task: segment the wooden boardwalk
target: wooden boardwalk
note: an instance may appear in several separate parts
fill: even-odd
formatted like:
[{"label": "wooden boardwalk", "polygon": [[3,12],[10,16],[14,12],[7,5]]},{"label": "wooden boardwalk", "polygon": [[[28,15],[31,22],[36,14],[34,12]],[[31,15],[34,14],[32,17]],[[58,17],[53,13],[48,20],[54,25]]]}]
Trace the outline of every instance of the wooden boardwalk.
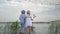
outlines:
[{"label": "wooden boardwalk", "polygon": [[[33,23],[33,26],[36,28],[34,30],[36,31],[32,33],[32,32],[31,30],[31,34],[35,34],[33,33],[38,34],[48,34],[48,30],[49,24],[39,23]],[[10,31],[8,31],[8,27],[7,25],[6,27],[7,23],[0,23],[0,28],[1,26],[0,30],[0,34],[10,34]],[[20,30],[18,28],[17,34],[20,34]],[[10,24],[10,23],[9,22],[9,24]],[[2,28],[3,28],[3,29],[2,30]],[[5,29],[4,30],[4,28],[5,28]]]},{"label": "wooden boardwalk", "polygon": [[[35,34],[35,33],[34,29],[30,31],[30,34]],[[20,28],[17,32],[17,34],[20,34]],[[26,29],[24,31],[26,32],[23,34],[27,34]]]}]

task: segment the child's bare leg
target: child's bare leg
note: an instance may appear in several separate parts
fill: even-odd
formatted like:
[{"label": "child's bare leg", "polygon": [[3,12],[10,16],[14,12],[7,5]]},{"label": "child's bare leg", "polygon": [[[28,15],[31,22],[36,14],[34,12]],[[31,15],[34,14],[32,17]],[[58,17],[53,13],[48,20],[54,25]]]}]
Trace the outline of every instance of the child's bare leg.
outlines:
[{"label": "child's bare leg", "polygon": [[27,28],[27,32],[30,34],[31,27],[30,26]]}]

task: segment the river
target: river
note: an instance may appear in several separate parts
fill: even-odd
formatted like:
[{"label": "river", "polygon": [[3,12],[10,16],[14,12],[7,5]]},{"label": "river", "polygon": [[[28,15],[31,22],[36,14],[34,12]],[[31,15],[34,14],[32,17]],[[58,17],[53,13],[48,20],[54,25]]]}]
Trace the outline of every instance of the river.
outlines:
[{"label": "river", "polygon": [[35,28],[35,33],[38,34],[48,34],[48,28],[50,24],[44,23],[34,23],[33,25]]}]

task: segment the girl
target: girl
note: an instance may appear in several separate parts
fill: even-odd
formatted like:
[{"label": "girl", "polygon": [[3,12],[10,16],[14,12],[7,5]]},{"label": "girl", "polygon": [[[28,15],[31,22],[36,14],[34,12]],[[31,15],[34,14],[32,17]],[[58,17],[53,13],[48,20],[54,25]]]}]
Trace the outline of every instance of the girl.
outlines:
[{"label": "girl", "polygon": [[[27,29],[28,34],[30,34],[30,29],[31,31],[32,24],[31,20],[33,20],[31,16],[29,15],[31,14],[29,10],[27,12],[26,19],[25,26]],[[35,18],[34,16],[33,18]]]}]

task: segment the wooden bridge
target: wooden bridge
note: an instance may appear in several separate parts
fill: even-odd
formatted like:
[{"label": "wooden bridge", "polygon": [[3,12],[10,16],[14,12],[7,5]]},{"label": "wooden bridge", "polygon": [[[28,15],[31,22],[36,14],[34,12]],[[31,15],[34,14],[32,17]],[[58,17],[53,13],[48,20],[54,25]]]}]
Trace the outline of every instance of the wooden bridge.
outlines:
[{"label": "wooden bridge", "polygon": [[[30,32],[30,34],[35,34],[35,31],[33,26]],[[24,31],[25,33],[23,34],[28,34],[26,30],[27,30],[25,27]],[[17,32],[17,34],[20,34],[20,28]]]}]

